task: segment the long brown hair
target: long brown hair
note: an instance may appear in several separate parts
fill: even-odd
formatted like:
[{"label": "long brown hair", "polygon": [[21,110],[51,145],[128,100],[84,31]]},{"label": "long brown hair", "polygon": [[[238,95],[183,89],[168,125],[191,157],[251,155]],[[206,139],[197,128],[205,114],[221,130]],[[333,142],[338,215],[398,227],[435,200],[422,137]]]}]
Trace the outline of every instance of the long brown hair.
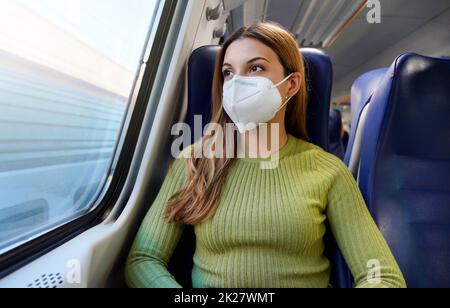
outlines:
[{"label": "long brown hair", "polygon": [[[235,32],[226,40],[218,54],[216,60],[212,93],[212,118],[211,123],[216,123],[224,128],[227,123],[233,123],[222,107],[222,90],[224,81],[222,73],[222,66],[227,49],[234,41],[245,38],[252,38],[257,40],[269,47],[278,55],[280,61],[284,68],[285,75],[298,71],[302,77],[301,89],[293,98],[287,109],[285,121],[286,131],[290,134],[300,139],[307,140],[306,122],[307,94],[304,61],[299,50],[299,46],[291,34],[280,25],[270,22],[259,22],[247,27],[242,27]],[[227,175],[236,158],[195,158],[194,152],[191,152],[191,157],[186,159],[185,166],[186,181],[183,187],[170,198],[167,205],[167,218],[169,222],[179,224],[194,225],[209,219],[216,211]],[[217,140],[219,134],[212,134],[203,136],[200,142],[211,142],[211,138],[216,139],[212,142],[222,142],[226,148],[228,140]]]}]

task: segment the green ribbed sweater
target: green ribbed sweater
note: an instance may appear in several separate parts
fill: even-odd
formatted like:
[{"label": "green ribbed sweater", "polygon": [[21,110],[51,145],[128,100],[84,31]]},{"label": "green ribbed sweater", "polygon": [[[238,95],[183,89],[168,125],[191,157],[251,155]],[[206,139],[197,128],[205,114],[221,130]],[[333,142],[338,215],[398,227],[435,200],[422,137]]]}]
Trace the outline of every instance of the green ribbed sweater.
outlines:
[{"label": "green ribbed sweater", "polygon": [[[260,166],[261,159],[244,158],[236,160],[227,177],[216,214],[210,219],[195,226],[196,244],[192,274],[193,288],[200,288],[293,287],[329,287],[330,273],[330,263],[324,255],[324,236],[326,229],[325,223],[327,219],[340,249],[352,272],[357,287],[405,287],[405,281],[386,243],[370,215],[358,187],[351,174],[340,160],[316,146],[289,135],[287,144],[278,152],[280,160],[277,168],[264,170]],[[169,224],[165,219],[166,202],[185,182],[183,158],[178,158],[171,167],[155,200],[144,220],[128,257],[125,274],[129,287],[181,287],[167,269],[167,265],[183,231],[184,225]],[[374,273],[368,262],[373,259],[378,260],[380,265],[380,280],[375,284],[367,278]]]}]

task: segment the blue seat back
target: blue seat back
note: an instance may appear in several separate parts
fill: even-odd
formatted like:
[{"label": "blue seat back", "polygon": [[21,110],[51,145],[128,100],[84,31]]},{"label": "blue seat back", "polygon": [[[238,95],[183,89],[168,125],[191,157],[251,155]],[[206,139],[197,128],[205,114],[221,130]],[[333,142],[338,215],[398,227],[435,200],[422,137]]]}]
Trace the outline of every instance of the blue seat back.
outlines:
[{"label": "blue seat back", "polygon": [[369,103],[375,90],[388,69],[386,68],[382,68],[373,70],[362,75],[354,82],[351,92],[351,131],[349,136],[349,140],[345,155],[344,161],[348,166],[353,153],[356,136],[359,128],[360,121],[363,111]]},{"label": "blue seat back", "polygon": [[450,85],[450,59],[424,57],[416,54],[404,54],[397,58],[385,75],[372,97],[367,117],[361,150],[360,187],[370,211],[392,250],[402,270],[409,287],[450,287]]},{"label": "blue seat back", "polygon": [[342,160],[344,159],[344,147],[343,140],[341,135],[343,127],[342,126],[342,116],[340,111],[336,109],[332,109],[330,112],[329,123],[329,151],[336,156]]}]

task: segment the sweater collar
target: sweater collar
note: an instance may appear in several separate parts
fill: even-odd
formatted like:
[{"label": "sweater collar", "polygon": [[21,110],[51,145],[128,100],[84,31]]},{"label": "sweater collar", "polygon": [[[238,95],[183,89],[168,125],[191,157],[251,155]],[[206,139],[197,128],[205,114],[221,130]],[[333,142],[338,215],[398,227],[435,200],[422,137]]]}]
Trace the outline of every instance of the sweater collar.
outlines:
[{"label": "sweater collar", "polygon": [[[287,137],[288,137],[287,143],[278,151],[279,157],[280,160],[287,156],[288,156],[292,153],[294,148],[295,148],[296,142],[296,138],[288,133]],[[238,158],[239,161],[254,163],[267,162],[271,160],[277,153],[273,153],[271,157],[267,158],[252,158],[248,157],[242,158]]]}]

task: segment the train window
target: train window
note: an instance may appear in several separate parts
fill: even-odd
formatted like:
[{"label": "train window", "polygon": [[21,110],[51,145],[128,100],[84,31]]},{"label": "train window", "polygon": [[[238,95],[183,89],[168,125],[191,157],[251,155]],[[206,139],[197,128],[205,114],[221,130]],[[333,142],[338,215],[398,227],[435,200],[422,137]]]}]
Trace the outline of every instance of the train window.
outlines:
[{"label": "train window", "polygon": [[141,68],[145,50],[151,43],[151,32],[159,21],[156,13],[163,2],[156,0],[64,0],[0,0],[0,19],[0,254],[92,211],[113,174],[113,161],[120,139],[126,128],[124,123],[134,91],[134,84]]}]

